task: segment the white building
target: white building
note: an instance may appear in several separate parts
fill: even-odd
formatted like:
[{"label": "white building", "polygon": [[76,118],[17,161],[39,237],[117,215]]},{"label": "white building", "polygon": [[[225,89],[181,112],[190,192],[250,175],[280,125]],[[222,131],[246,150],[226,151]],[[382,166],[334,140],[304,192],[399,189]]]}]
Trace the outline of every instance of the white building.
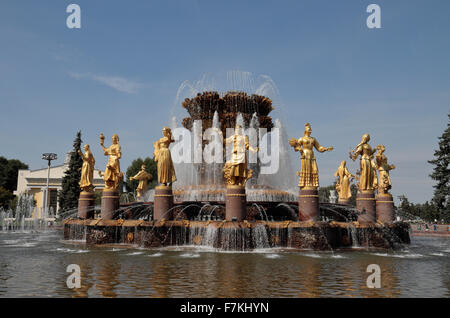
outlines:
[{"label": "white building", "polygon": [[[39,214],[38,217],[41,217],[42,208],[45,204],[45,197],[47,182],[48,168],[41,168],[43,169],[31,170],[18,170],[17,190],[13,192],[15,195],[19,195],[25,192],[33,194],[37,209]],[[49,195],[47,196],[50,208],[52,208],[55,212],[59,210],[58,193],[62,188],[62,179],[68,166],[70,154],[68,154],[63,165],[53,166],[50,168],[49,189]],[[104,180],[100,177],[99,172],[100,170],[94,169],[94,182],[95,191],[102,191],[104,187]]]}]

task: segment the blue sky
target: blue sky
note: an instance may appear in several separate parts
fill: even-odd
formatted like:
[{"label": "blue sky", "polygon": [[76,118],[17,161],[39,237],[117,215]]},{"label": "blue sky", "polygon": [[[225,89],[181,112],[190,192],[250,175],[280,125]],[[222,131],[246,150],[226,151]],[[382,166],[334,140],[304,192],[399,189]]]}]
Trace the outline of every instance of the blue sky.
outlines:
[{"label": "blue sky", "polygon": [[[298,1],[215,0],[145,1],[30,1],[2,0],[0,7],[0,155],[25,161],[33,169],[44,167],[45,163],[41,158],[42,152],[57,152],[62,163],[65,153],[70,150],[76,132],[81,129],[84,143],[90,143],[99,169],[107,162],[98,144],[98,134],[103,131],[109,143],[112,133],[118,132],[124,153],[122,164],[123,171],[137,157],[152,156],[152,142],[160,137],[162,126],[168,124],[178,89],[185,79],[194,82],[206,74],[219,78],[231,70],[250,72],[256,77],[268,74],[279,90],[274,117],[281,117],[290,137],[302,136],[305,121],[311,123],[314,136],[325,146],[334,145],[335,151],[317,155],[321,185],[329,185],[340,161],[348,158],[348,151],[360,141],[361,135],[367,132],[371,134],[373,146],[385,143],[387,156],[398,168],[391,173],[394,195],[405,194],[415,203],[431,199],[433,182],[428,176],[432,168],[428,162],[437,146],[437,138],[445,130],[450,109],[450,18],[450,1],[427,1]],[[82,11],[82,28],[78,30],[66,28],[66,6],[71,3],[79,4]],[[381,29],[368,29],[366,25],[366,8],[372,2],[381,6]],[[351,171],[356,172],[358,162],[347,162]]]}]

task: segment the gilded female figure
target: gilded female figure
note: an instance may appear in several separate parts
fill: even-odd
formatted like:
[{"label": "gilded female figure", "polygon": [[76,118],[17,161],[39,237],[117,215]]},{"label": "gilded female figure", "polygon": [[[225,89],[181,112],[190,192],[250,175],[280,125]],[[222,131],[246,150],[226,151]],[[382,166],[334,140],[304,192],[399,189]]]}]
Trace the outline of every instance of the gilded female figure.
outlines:
[{"label": "gilded female figure", "polygon": [[157,163],[158,178],[158,182],[165,185],[165,186],[170,185],[177,180],[174,167],[172,160],[171,155],[169,148],[170,143],[174,142],[170,128],[166,126],[162,129],[163,137],[154,143],[154,159]]},{"label": "gilded female figure", "polygon": [[339,200],[346,201],[351,198],[351,193],[350,184],[351,178],[356,178],[354,175],[349,172],[346,166],[346,162],[345,160],[341,162],[341,163],[334,175],[334,176],[338,178],[338,179],[336,183],[336,191],[338,192]]},{"label": "gilded female figure", "polygon": [[130,180],[136,180],[140,181],[136,189],[137,193],[137,198],[143,198],[144,195],[147,189],[147,183],[148,181],[153,179],[152,175],[146,171],[146,165],[142,165],[140,171],[134,176],[130,177]]},{"label": "gilded female figure", "polygon": [[314,154],[313,148],[320,152],[331,151],[333,150],[333,147],[322,147],[319,143],[315,138],[310,136],[312,131],[309,123],[305,124],[304,136],[298,139],[293,138],[289,140],[289,144],[293,147],[295,151],[299,151],[301,155],[301,169],[300,173],[296,173],[300,176],[299,185],[298,185],[301,189],[310,190],[315,190],[319,186],[318,169]]},{"label": "gilded female figure", "polygon": [[85,151],[84,155],[81,150],[78,150],[78,152],[81,157],[83,161],[82,167],[81,170],[81,176],[79,184],[81,189],[86,192],[92,192],[93,190],[93,177],[95,162],[95,160],[88,144],[87,144],[83,147]]},{"label": "gilded female figure", "polygon": [[390,176],[390,170],[395,169],[395,165],[389,165],[386,156],[384,155],[385,147],[384,145],[379,145],[376,147],[378,151],[376,157],[376,167],[379,171],[378,194],[387,194],[389,190],[390,190],[392,186]]},{"label": "gilded female figure", "polygon": [[377,180],[375,163],[373,161],[373,156],[377,149],[373,149],[368,143],[370,140],[370,134],[364,134],[360,143],[356,146],[354,150],[350,152],[350,157],[354,162],[358,156],[361,156],[360,161],[360,172],[359,181],[360,179],[359,188],[361,191],[370,192],[377,188]]},{"label": "gilded female figure", "polygon": [[123,174],[120,170],[120,160],[122,155],[121,151],[121,147],[119,143],[119,138],[117,134],[112,135],[112,145],[106,149],[104,145],[104,140],[105,138],[102,133],[100,136],[100,143],[104,152],[104,156],[109,156],[107,164],[103,176],[105,183],[105,189],[113,190],[117,190],[120,182],[123,178]]},{"label": "gilded female figure", "polygon": [[231,144],[233,145],[231,160],[227,161],[225,164],[223,171],[228,184],[241,186],[245,186],[246,182],[252,175],[252,169],[247,169],[248,161],[246,151],[249,150],[255,153],[260,149],[251,147],[249,141],[248,136],[244,135],[242,131],[242,126],[238,124],[236,126],[235,133],[231,136],[225,139],[226,145]]}]

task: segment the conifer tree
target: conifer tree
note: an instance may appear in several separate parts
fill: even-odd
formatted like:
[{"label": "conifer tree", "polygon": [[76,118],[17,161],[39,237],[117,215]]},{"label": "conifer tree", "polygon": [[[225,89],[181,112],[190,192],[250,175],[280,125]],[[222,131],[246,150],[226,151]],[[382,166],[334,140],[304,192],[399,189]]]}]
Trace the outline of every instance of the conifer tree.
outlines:
[{"label": "conifer tree", "polygon": [[59,194],[59,204],[61,211],[65,211],[76,208],[78,204],[79,195],[81,191],[79,183],[81,176],[82,159],[78,152],[81,148],[81,131],[79,131],[73,143],[73,149],[70,153],[70,158],[69,165],[62,180],[62,189]]},{"label": "conifer tree", "polygon": [[447,128],[439,138],[439,149],[434,152],[435,159],[428,162],[434,166],[433,173],[429,176],[438,183],[433,186],[435,189],[432,201],[438,210],[439,219],[443,219],[448,222],[450,219],[450,172],[449,166],[450,162],[450,114],[448,114],[449,121],[447,125]]}]

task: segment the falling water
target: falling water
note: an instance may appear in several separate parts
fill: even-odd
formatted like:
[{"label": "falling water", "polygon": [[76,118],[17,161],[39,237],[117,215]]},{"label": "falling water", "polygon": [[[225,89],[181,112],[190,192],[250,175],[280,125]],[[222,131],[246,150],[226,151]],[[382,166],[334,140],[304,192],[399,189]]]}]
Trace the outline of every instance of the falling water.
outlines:
[{"label": "falling water", "polygon": [[[275,110],[280,111],[281,104],[278,89],[269,75],[255,75],[249,72],[233,70],[221,75],[204,74],[198,81],[184,81],[178,89],[169,121],[172,128],[181,127],[176,118],[185,118],[187,109],[191,117],[183,119],[183,126],[188,127],[194,136],[191,140],[191,159],[190,163],[180,162],[174,162],[177,179],[173,186],[175,201],[225,201],[225,181],[223,177],[223,163],[207,163],[194,157],[194,152],[201,153],[205,144],[202,143],[201,133],[209,124],[212,128],[221,129],[225,134],[225,128],[233,128],[234,124],[240,124],[248,135],[251,146],[255,148],[260,146],[261,138],[279,137],[273,143],[280,143],[278,169],[267,174],[260,174],[261,162],[258,156],[249,151],[249,167],[253,172],[253,177],[247,183],[247,199],[253,201],[274,201],[283,202],[296,200],[296,177],[292,170],[292,165],[290,161],[288,139],[283,126],[279,120],[275,120],[275,126],[280,133],[272,136],[272,132],[259,131],[260,126],[272,128],[272,118],[266,115],[271,112],[272,103],[275,103]],[[235,119],[216,112],[222,102],[232,111],[236,102],[236,109],[246,114],[237,113]],[[152,201],[155,193],[149,190],[146,194],[146,200]],[[231,145],[225,148],[225,158],[230,158]],[[196,98],[200,96],[197,102],[185,104],[186,98],[191,99]],[[270,148],[275,149],[269,140],[268,145],[268,155],[272,155]],[[202,119],[202,126],[192,118]],[[260,115],[264,121],[264,126],[260,122]],[[255,97],[251,94],[256,94],[261,97]],[[225,92],[220,94],[215,91]]]},{"label": "falling water", "polygon": [[352,247],[356,248],[360,246],[359,243],[357,235],[357,230],[355,226],[353,224],[349,223],[349,230],[352,242]]},{"label": "falling water", "polygon": [[267,235],[267,230],[264,224],[258,224],[256,227],[252,228],[252,238],[254,246],[257,249],[268,248],[270,247],[269,242],[268,233]]},{"label": "falling water", "polygon": [[3,231],[9,230],[14,231],[39,230],[46,230],[47,228],[48,222],[53,223],[55,222],[54,213],[52,208],[49,210],[43,208],[40,215],[37,207],[34,206],[34,197],[32,194],[24,193],[18,196],[16,210],[9,209],[5,211],[4,209],[0,208],[0,229]]}]

